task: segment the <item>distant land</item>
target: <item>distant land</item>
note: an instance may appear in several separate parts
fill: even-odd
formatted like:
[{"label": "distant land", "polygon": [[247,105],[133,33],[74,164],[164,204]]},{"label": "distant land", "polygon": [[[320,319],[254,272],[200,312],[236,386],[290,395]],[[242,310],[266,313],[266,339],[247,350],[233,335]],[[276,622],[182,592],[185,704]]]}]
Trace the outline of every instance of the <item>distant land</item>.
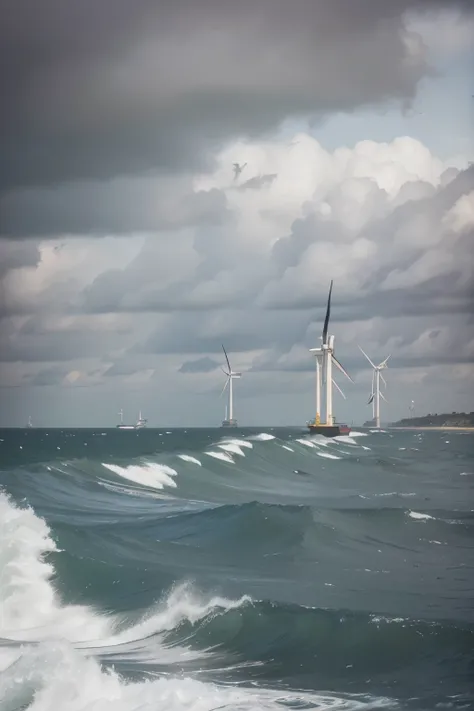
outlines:
[{"label": "distant land", "polygon": [[410,428],[440,428],[444,429],[451,428],[474,428],[474,412],[464,413],[451,412],[453,413],[433,414],[429,414],[419,417],[412,417],[404,418],[396,422],[391,423],[389,427]]}]

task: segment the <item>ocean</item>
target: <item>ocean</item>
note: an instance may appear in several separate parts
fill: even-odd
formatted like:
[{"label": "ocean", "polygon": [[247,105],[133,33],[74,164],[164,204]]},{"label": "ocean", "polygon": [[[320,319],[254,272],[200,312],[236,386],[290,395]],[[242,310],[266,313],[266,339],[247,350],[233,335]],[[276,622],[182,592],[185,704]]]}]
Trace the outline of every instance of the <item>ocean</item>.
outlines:
[{"label": "ocean", "polygon": [[0,711],[194,711],[312,709],[350,710],[379,709],[473,709],[474,705],[474,438],[473,433],[360,431],[331,440],[309,437],[302,429],[259,428],[228,431],[216,429],[72,430],[0,430]]}]

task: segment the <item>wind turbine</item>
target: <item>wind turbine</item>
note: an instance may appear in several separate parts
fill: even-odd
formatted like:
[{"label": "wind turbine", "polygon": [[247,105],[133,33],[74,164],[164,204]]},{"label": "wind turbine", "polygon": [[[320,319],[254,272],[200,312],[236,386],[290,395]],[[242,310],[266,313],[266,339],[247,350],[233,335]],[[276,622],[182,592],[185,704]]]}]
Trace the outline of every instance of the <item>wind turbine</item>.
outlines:
[{"label": "wind turbine", "polygon": [[[321,422],[321,385],[322,381],[321,374],[322,348],[318,349],[311,349],[309,350],[315,354],[316,368],[316,409],[315,424],[320,426]],[[341,388],[332,377],[332,384],[338,391],[345,400],[347,398]]]},{"label": "wind turbine", "polygon": [[227,371],[221,368],[227,378],[221,393],[221,397],[227,387],[229,388],[228,413],[226,410],[226,416],[222,424],[223,427],[237,427],[237,420],[233,416],[233,379],[240,378],[242,374],[232,370],[228,356],[223,345],[222,346],[228,369]]},{"label": "wind turbine", "polygon": [[[335,386],[345,399],[345,395],[332,378],[332,368],[333,364],[352,382],[354,381],[334,355],[334,335],[328,335],[333,282],[331,279],[325,318],[321,340],[323,344],[318,348],[313,348],[309,350],[316,355],[316,416],[314,422],[308,424],[310,431],[330,436],[336,436],[342,433],[350,433],[350,428],[346,425],[335,425],[333,413],[333,397],[332,387]],[[321,385],[325,386],[325,409],[326,421],[321,423]]]},{"label": "wind turbine", "polygon": [[370,364],[373,370],[372,375],[372,381],[371,394],[368,401],[368,404],[373,404],[373,411],[376,429],[380,429],[380,398],[382,398],[386,403],[387,401],[380,389],[380,379],[386,387],[387,384],[380,370],[387,369],[387,362],[390,357],[390,354],[380,363],[376,366],[373,362],[360,346],[358,347]]}]

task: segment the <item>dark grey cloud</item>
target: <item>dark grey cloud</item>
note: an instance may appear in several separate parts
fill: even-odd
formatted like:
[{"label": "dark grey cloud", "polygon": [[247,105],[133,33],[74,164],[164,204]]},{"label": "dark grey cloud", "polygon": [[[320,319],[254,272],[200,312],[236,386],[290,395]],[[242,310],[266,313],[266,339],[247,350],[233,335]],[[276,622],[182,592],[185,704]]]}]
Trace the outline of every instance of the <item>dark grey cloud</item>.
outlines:
[{"label": "dark grey cloud", "polygon": [[0,93],[3,107],[0,114],[1,192],[21,187],[54,185],[64,181],[105,179],[157,169],[168,171],[206,163],[210,149],[231,136],[264,133],[289,116],[347,109],[395,97],[403,100],[411,98],[427,68],[422,54],[407,59],[407,46],[403,38],[403,12],[410,8],[440,6],[436,0],[395,0],[391,2],[334,0],[330,4],[303,0],[294,5],[282,0],[255,0],[236,3],[231,0],[164,1],[148,0],[81,0],[43,0],[40,5],[32,0],[2,0],[2,21],[0,31]]},{"label": "dark grey cloud", "polygon": [[31,376],[28,376],[24,379],[29,386],[41,387],[59,385],[63,380],[69,371],[69,369],[61,364],[57,364],[43,369]]},{"label": "dark grey cloud", "polygon": [[207,373],[212,371],[219,367],[220,363],[206,356],[206,357],[201,358],[189,361],[185,361],[178,370],[181,373],[187,374],[198,373]]},{"label": "dark grey cloud", "polygon": [[135,359],[121,358],[115,362],[105,370],[104,377],[117,377],[133,375],[138,372],[142,369]]},{"label": "dark grey cloud", "polygon": [[[183,312],[178,319],[174,314],[168,318],[165,324],[151,334],[149,338],[135,347],[137,352],[163,354],[222,353],[222,343],[224,343],[232,363],[234,355],[242,352],[275,346],[286,346],[302,339],[311,317],[307,314],[292,314],[290,318],[283,318],[279,312],[267,312],[255,309],[250,319],[247,309],[237,311],[217,310],[210,312]],[[220,362],[224,362],[223,355]]]},{"label": "dark grey cloud", "polygon": [[15,326],[11,320],[2,320],[1,329],[0,361],[22,363],[74,361],[86,358],[98,358],[118,347],[123,346],[124,340],[124,330],[119,326],[106,328],[80,319],[66,324],[61,322],[60,313],[55,317],[50,315],[47,319],[40,315],[31,316],[19,327]]},{"label": "dark grey cloud", "polygon": [[[458,342],[458,346],[455,350],[446,341],[444,332],[438,331],[434,330],[423,334],[427,339],[431,338],[435,344],[440,341],[442,346],[430,353],[410,354],[410,350],[415,346],[418,336],[406,343],[404,348],[397,348],[395,354],[388,365],[391,370],[401,370],[409,368],[429,368],[433,366],[471,365],[474,361],[474,343],[468,338]],[[313,373],[315,369],[314,359],[308,349],[293,359],[287,359],[288,352],[277,351],[273,350],[256,359],[249,372],[283,372],[290,373],[309,372]],[[353,347],[349,348],[344,343],[343,355],[336,354],[353,379],[358,373],[371,368],[362,354]],[[376,354],[369,354],[374,362],[380,362],[390,353],[389,346],[383,343],[378,345]],[[336,370],[335,377],[340,382],[345,381],[344,376]],[[450,331],[450,336],[456,338],[457,332]]]},{"label": "dark grey cloud", "polygon": [[4,277],[9,271],[23,268],[24,267],[36,267],[40,260],[40,255],[39,246],[36,241],[30,240],[19,242],[18,241],[0,241],[0,279]]},{"label": "dark grey cloud", "polygon": [[147,176],[146,178],[118,179],[103,183],[93,181],[39,189],[24,189],[7,193],[0,202],[2,232],[11,238],[18,237],[54,237],[63,235],[108,234],[118,235],[182,229],[193,225],[220,225],[228,218],[225,194],[217,189],[194,192],[187,181],[166,181],[157,177]]}]

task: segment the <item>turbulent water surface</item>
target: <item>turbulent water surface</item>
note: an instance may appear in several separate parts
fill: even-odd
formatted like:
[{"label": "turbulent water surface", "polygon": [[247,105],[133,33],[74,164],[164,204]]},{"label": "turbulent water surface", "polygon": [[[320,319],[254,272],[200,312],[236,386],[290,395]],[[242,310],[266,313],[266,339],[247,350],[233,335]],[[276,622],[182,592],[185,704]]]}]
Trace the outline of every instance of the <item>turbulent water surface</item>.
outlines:
[{"label": "turbulent water surface", "polygon": [[297,430],[237,431],[229,434],[220,430],[1,430],[0,434],[0,709],[46,711],[129,711],[313,709],[474,709],[474,435],[452,432],[359,432],[330,441]]}]

